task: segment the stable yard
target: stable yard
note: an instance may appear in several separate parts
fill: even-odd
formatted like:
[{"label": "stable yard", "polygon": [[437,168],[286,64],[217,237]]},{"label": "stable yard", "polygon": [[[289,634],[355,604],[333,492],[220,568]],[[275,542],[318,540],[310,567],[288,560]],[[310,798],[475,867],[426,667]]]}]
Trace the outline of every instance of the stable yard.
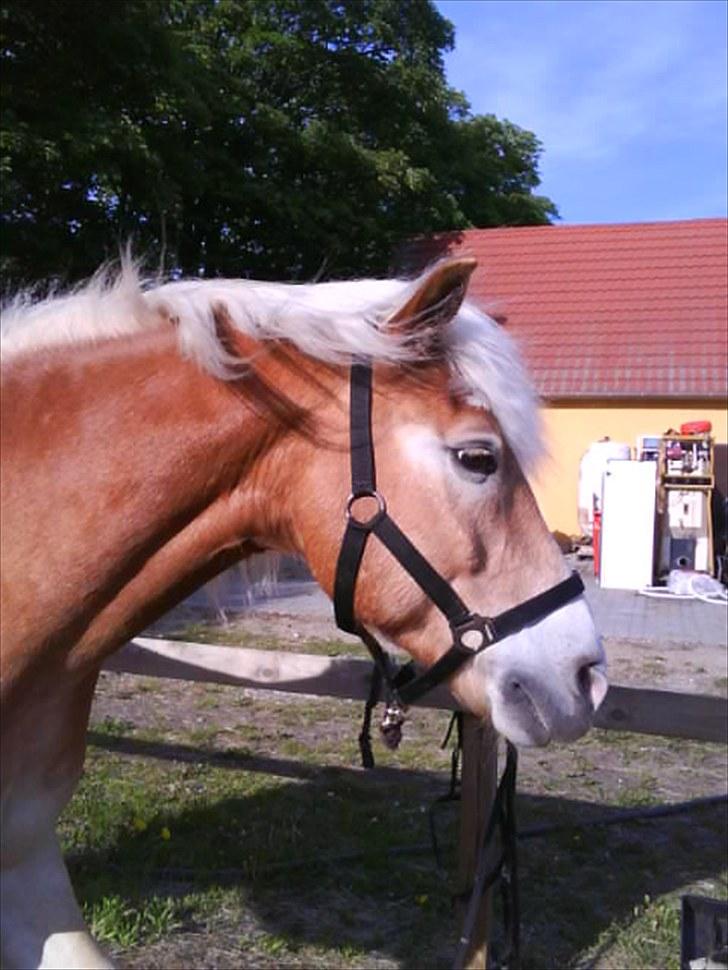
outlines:
[{"label": "stable yard", "polygon": [[[107,673],[101,677],[93,712],[86,775],[61,824],[73,879],[94,929],[121,966],[143,968],[210,967],[447,967],[452,963],[458,926],[452,903],[458,804],[440,805],[435,816],[445,869],[439,870],[430,846],[428,812],[433,801],[448,790],[450,753],[439,748],[450,717],[442,712],[415,710],[397,754],[376,746],[377,769],[360,770],[357,746],[361,704]],[[718,745],[595,730],[577,744],[521,753],[518,808],[520,829],[557,823],[560,830],[520,842],[523,967],[669,968],[679,966],[679,896],[686,892],[726,897],[726,804],[703,807],[671,817],[596,825],[588,823],[628,810],[726,792],[725,751]],[[726,694],[725,653],[685,652],[678,667],[656,648],[616,642],[610,652],[615,681]],[[361,653],[358,647],[325,636],[311,621],[267,617],[222,628],[179,628],[180,638],[321,653]]]}]

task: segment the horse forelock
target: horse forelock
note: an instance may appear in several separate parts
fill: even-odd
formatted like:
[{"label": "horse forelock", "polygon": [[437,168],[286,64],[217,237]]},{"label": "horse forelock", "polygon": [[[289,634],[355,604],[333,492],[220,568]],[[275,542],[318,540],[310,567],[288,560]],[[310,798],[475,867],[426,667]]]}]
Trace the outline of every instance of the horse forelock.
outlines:
[{"label": "horse forelock", "polygon": [[[53,292],[42,298],[26,290],[8,301],[2,309],[2,354],[4,361],[19,353],[40,353],[50,348],[117,338],[174,324],[181,352],[223,381],[240,375],[240,360],[232,356],[217,332],[214,309],[224,305],[230,323],[243,333],[260,342],[285,341],[312,358],[330,363],[346,363],[358,355],[395,366],[426,362],[431,351],[431,340],[413,340],[406,328],[388,329],[385,323],[419,285],[419,280],[364,280],[311,284],[284,284],[239,280],[188,280],[161,284],[142,280],[132,259],[124,258],[119,272],[103,267],[87,284],[65,293]],[[493,412],[518,461],[528,471],[542,453],[538,399],[513,340],[487,315],[467,300],[437,342],[453,374],[454,389],[476,405]]]}]

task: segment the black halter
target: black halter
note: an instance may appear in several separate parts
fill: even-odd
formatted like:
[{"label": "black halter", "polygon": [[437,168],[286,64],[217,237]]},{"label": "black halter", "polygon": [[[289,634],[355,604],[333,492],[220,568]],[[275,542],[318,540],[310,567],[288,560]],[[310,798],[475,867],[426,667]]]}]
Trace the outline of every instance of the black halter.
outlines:
[{"label": "black halter", "polygon": [[[576,573],[549,589],[494,617],[484,617],[470,611],[453,588],[428,562],[389,516],[385,499],[377,490],[371,428],[372,371],[368,360],[352,363],[350,378],[350,437],[352,490],[345,507],[347,523],[337,563],[334,592],[335,619],[339,628],[359,636],[368,647],[390,693],[390,701],[382,727],[385,738],[393,747],[398,743],[404,708],[454,674],[464,663],[494,643],[549,615],[584,592],[582,580]],[[449,621],[453,645],[436,663],[423,673],[416,674],[414,664],[407,664],[394,675],[383,650],[374,637],[357,622],[354,613],[355,585],[368,537],[373,532]],[[354,514],[354,503],[363,498],[374,499],[378,509],[366,520],[357,519]]]}]

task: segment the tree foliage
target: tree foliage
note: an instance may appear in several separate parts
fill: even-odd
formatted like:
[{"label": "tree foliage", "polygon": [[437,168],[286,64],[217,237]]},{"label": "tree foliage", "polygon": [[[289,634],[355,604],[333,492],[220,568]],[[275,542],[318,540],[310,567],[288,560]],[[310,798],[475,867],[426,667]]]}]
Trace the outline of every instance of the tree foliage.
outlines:
[{"label": "tree foliage", "polygon": [[453,29],[428,0],[114,0],[5,0],[2,6],[3,113],[1,139],[3,270],[14,283],[58,273],[71,280],[88,274],[129,239],[153,266],[174,272],[303,279],[385,271],[395,243],[412,234],[465,227],[546,222],[557,211],[549,200],[534,194],[540,145],[533,134],[492,116],[473,116],[464,97],[446,85],[442,56],[453,44]]}]

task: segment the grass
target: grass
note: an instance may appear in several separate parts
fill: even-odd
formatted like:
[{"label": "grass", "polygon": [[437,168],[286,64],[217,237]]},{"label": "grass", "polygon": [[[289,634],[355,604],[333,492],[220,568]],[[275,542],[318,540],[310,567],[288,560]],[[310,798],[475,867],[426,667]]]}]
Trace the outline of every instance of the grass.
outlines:
[{"label": "grass", "polygon": [[[389,807],[381,802],[382,791],[332,773],[313,783],[202,765],[159,764],[145,759],[128,759],[121,771],[121,758],[96,749],[77,797],[61,823],[64,842],[71,855],[72,875],[98,936],[124,950],[153,941],[189,924],[204,925],[223,908],[234,922],[249,904],[240,905],[239,886],[255,890],[257,921],[266,928],[255,934],[255,946],[270,956],[307,949],[331,956],[335,950],[349,961],[364,947],[366,934],[358,924],[347,929],[363,938],[337,940],[342,914],[337,905],[342,874],[349,894],[412,896],[411,879],[421,895],[433,895],[438,877],[432,870],[415,877],[416,864],[406,861],[393,879],[388,851],[403,838],[410,843],[426,840],[426,818],[400,809],[408,794],[404,785],[392,785],[390,792],[398,794]],[[325,862],[326,858],[360,852],[365,857],[354,873]],[[300,895],[307,901],[304,925],[285,925],[300,908]],[[170,877],[187,891],[175,901],[169,894]],[[276,927],[265,927],[273,917]]]},{"label": "grass", "polygon": [[612,925],[602,933],[594,950],[607,956],[602,965],[609,968],[633,967],[637,968],[659,966],[667,970],[680,970],[680,899],[672,895],[654,900],[646,893],[642,901],[634,906],[630,915]]},{"label": "grass", "polygon": [[363,656],[369,658],[369,653],[359,641],[309,636],[302,636],[293,642],[289,638],[270,635],[252,631],[243,623],[234,621],[226,624],[203,622],[195,622],[184,625],[165,633],[165,638],[183,641],[224,645],[267,650],[281,650],[296,651],[327,656]]},{"label": "grass", "polygon": [[134,722],[125,719],[106,716],[101,721],[96,723],[94,728],[97,733],[103,734],[112,737],[126,734],[132,732],[135,727]]},{"label": "grass", "polygon": [[614,803],[620,807],[629,808],[654,805],[660,802],[657,779],[651,774],[647,772],[641,772],[633,781],[623,784],[616,793]]},{"label": "grass", "polygon": [[83,908],[84,916],[93,934],[101,943],[112,944],[124,949],[159,940],[173,932],[181,926],[179,915],[180,908],[178,901],[168,897],[154,897],[136,906],[115,893],[110,893],[93,902],[86,902]]}]

